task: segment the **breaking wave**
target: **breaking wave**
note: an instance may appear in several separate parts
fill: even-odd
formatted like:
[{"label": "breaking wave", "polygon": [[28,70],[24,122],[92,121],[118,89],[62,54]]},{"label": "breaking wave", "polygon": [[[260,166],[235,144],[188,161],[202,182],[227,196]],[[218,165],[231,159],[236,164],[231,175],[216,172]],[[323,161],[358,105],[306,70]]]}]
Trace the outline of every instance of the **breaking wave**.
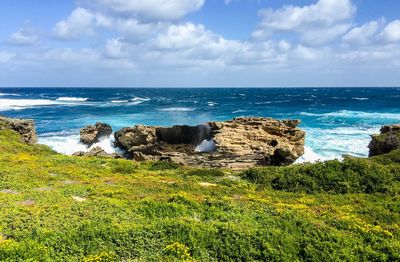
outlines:
[{"label": "breaking wave", "polygon": [[42,99],[0,99],[0,111],[13,110],[19,110],[41,106],[48,106],[55,105],[59,104],[59,102],[50,100]]},{"label": "breaking wave", "polygon": [[167,112],[190,112],[195,110],[194,108],[180,107],[172,107],[170,108],[166,108],[158,109],[158,111]]},{"label": "breaking wave", "polygon": [[148,101],[152,100],[149,98],[135,97],[134,98],[130,100],[133,102],[140,101],[145,102],[143,101]]},{"label": "breaking wave", "polygon": [[56,99],[57,101],[78,102],[83,102],[88,101],[88,98],[71,97],[70,97],[58,97],[60,98]]},{"label": "breaking wave", "polygon": [[123,152],[119,149],[114,147],[114,136],[106,137],[102,138],[99,142],[94,144],[89,148],[84,144],[80,142],[80,136],[76,134],[71,135],[71,132],[63,133],[57,132],[59,133],[49,133],[39,136],[39,143],[43,144],[48,146],[57,152],[63,154],[67,155],[71,155],[76,152],[81,151],[87,152],[96,147],[101,147],[105,151],[110,154],[115,153],[123,154]]},{"label": "breaking wave", "polygon": [[379,126],[377,127],[368,127],[364,128],[358,127],[342,127],[330,129],[312,128],[305,128],[307,134],[306,139],[305,154],[297,161],[298,163],[305,162],[310,162],[323,161],[333,159],[342,159],[343,154],[364,157],[368,156],[368,145],[370,141],[370,135],[379,132]]},{"label": "breaking wave", "polygon": [[306,116],[327,117],[331,117],[352,118],[373,119],[389,119],[400,120],[400,114],[396,113],[389,113],[371,112],[357,111],[342,110],[333,112],[325,113],[320,113],[322,114],[317,113],[301,112],[300,115]]}]

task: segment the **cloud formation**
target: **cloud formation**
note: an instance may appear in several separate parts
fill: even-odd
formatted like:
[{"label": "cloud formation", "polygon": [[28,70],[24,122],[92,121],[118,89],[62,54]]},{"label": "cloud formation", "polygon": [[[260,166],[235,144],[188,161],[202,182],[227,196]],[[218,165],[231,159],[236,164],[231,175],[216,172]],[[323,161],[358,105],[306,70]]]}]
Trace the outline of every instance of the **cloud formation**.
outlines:
[{"label": "cloud formation", "polygon": [[[322,85],[334,85],[333,81],[347,81],[345,85],[351,84],[353,79],[359,79],[359,85],[365,85],[363,74],[384,67],[388,72],[400,69],[400,29],[400,20],[388,21],[384,19],[369,21],[360,25],[356,23],[357,9],[352,0],[316,0],[312,4],[303,6],[287,5],[275,9],[265,8],[258,11],[259,21],[247,40],[230,39],[222,34],[214,32],[203,24],[188,21],[187,14],[201,10],[205,0],[80,0],[77,8],[68,16],[55,23],[51,35],[58,40],[59,47],[45,45],[40,48],[17,54],[5,50],[0,52],[0,63],[13,63],[15,73],[30,68],[52,72],[55,80],[64,78],[80,81],[87,75],[96,74],[88,85],[118,84],[123,85],[153,85],[157,86],[186,85],[303,85],[315,83]],[[17,44],[33,45],[40,41],[37,35],[23,28],[11,35],[8,41]],[[2,68],[6,71],[11,72],[8,68]]]},{"label": "cloud formation", "polygon": [[192,12],[199,10],[204,5],[204,0],[145,0],[147,1],[139,0],[87,0],[85,4],[94,8],[115,14],[147,21],[162,20],[177,20]]},{"label": "cloud formation", "polygon": [[20,28],[10,36],[7,42],[10,44],[15,45],[34,45],[38,43],[39,41],[39,37],[32,26],[26,25]]}]

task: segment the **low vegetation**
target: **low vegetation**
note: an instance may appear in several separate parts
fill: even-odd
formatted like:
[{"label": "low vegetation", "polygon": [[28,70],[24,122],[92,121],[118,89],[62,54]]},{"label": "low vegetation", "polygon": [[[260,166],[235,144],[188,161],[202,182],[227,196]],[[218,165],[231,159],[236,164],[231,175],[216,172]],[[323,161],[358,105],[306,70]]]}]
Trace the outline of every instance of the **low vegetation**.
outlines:
[{"label": "low vegetation", "polygon": [[21,143],[17,134],[10,131],[0,131],[0,261],[255,261],[400,261],[400,152],[393,152],[387,155],[368,159],[347,158],[344,162],[335,161],[279,167],[254,168],[241,173],[224,170],[192,169],[162,162],[140,163],[124,160],[70,157],[57,154],[44,146]]}]

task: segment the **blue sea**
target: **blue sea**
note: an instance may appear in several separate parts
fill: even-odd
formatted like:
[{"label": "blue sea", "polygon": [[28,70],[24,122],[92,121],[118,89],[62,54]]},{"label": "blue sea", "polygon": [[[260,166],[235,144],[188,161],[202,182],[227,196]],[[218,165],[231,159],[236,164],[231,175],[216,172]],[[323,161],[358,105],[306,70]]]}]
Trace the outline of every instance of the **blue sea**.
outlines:
[{"label": "blue sea", "polygon": [[[209,121],[221,121],[240,116],[259,116],[283,119],[302,119],[301,128],[307,131],[305,155],[299,161],[313,161],[340,158],[344,154],[359,156],[367,156],[368,152],[369,135],[378,132],[381,125],[387,124],[400,123],[400,88],[256,88],[252,89],[238,88],[200,88],[196,89],[162,88],[153,89],[149,88],[61,88],[2,88],[0,92],[0,115],[12,117],[35,119],[40,143],[48,145],[60,153],[71,154],[76,151],[86,149],[79,142],[79,129],[89,124],[93,124],[98,121],[110,124],[114,130],[138,124],[168,126],[178,124],[195,125]],[[106,140],[100,143],[107,151],[113,151],[112,141]]]}]

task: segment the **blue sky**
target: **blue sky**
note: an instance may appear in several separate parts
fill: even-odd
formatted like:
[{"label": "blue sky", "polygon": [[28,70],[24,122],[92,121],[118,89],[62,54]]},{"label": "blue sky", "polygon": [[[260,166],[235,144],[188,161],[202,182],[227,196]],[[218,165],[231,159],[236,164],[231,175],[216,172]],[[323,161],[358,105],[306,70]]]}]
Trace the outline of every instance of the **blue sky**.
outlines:
[{"label": "blue sky", "polygon": [[186,87],[252,86],[400,86],[400,0],[377,1],[373,0],[188,0],[67,0],[60,1],[38,0],[1,0],[0,5],[0,87],[19,86],[33,86],[62,87],[69,86]]}]

